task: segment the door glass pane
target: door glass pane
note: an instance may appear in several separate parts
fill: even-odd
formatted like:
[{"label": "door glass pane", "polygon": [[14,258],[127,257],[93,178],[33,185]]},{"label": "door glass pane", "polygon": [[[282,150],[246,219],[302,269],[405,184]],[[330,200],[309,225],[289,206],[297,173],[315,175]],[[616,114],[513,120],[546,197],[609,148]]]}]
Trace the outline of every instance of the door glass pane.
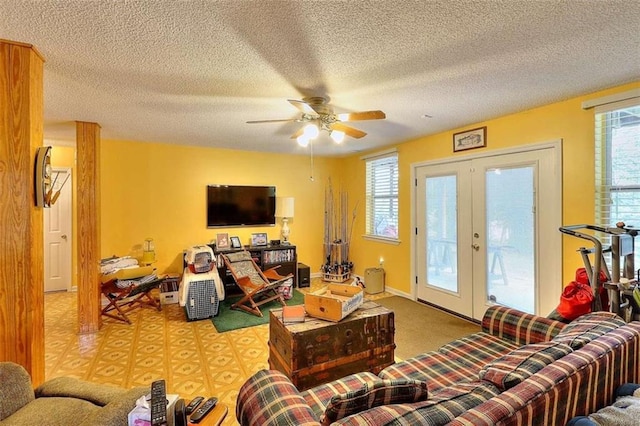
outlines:
[{"label": "door glass pane", "polygon": [[426,243],[426,258],[427,271],[426,275],[428,285],[455,292],[458,292],[457,247],[457,207],[456,186],[457,182],[455,174],[450,176],[430,177],[426,179],[426,230],[427,234]]},{"label": "door glass pane", "polygon": [[530,313],[535,312],[534,236],[534,168],[530,166],[502,169],[497,168],[486,170],[486,225],[487,247],[487,300]]}]

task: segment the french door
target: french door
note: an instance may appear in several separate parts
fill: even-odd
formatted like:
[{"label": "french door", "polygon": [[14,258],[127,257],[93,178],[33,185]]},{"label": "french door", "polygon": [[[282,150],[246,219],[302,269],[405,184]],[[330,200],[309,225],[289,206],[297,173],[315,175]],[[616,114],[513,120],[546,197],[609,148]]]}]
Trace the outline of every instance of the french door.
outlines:
[{"label": "french door", "polygon": [[531,313],[546,315],[557,305],[561,287],[561,235],[557,228],[561,225],[561,183],[559,153],[559,144],[545,144],[534,149],[461,159],[454,162],[432,163],[417,166],[414,170],[416,187],[415,202],[416,239],[415,243],[416,293],[417,298],[471,318],[481,319],[487,307],[493,304],[500,304]]}]

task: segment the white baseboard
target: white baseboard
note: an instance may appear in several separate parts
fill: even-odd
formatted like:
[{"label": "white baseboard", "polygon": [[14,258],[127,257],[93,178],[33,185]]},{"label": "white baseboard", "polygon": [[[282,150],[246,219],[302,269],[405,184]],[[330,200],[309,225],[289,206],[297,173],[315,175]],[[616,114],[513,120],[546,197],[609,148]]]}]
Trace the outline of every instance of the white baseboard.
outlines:
[{"label": "white baseboard", "polygon": [[403,292],[390,287],[385,287],[385,291],[388,293],[409,299],[410,300],[415,300],[410,293]]}]

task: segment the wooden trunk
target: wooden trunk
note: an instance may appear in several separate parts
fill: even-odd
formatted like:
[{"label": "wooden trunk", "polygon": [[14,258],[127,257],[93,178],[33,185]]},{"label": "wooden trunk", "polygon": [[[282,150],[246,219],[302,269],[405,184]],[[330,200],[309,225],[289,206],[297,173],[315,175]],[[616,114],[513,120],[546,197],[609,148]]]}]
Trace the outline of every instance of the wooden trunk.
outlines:
[{"label": "wooden trunk", "polygon": [[376,374],[394,362],[395,337],[394,312],[373,302],[365,302],[360,308],[339,322],[332,322],[307,316],[304,323],[282,324],[282,310],[271,310],[270,315],[269,366],[286,374],[300,391],[358,372],[369,371]]}]

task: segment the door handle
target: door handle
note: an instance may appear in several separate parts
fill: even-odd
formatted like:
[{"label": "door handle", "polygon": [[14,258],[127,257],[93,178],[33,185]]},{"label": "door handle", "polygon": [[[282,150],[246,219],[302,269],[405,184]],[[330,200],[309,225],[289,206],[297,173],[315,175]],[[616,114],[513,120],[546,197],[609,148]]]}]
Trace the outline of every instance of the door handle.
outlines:
[{"label": "door handle", "polygon": [[472,244],[472,248],[477,251],[479,251],[480,247],[478,244]]},{"label": "door handle", "polygon": [[64,234],[60,236],[62,237],[61,238],[66,241],[67,240],[67,236],[68,235]]}]

